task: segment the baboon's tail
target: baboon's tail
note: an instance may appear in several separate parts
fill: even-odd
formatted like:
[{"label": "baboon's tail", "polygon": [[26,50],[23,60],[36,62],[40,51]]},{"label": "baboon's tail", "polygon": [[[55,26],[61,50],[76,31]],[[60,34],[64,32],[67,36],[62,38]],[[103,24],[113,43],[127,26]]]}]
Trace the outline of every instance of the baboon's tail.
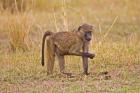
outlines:
[{"label": "baboon's tail", "polygon": [[51,31],[46,31],[44,34],[42,42],[42,58],[41,63],[43,67],[44,65],[44,53],[45,41],[46,37],[49,36],[53,34]]}]

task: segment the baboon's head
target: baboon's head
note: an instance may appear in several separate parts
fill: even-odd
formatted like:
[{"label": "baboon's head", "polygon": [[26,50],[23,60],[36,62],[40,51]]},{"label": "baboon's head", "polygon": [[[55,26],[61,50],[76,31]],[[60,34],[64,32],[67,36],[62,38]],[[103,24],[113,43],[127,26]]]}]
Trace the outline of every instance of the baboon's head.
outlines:
[{"label": "baboon's head", "polygon": [[94,27],[92,25],[88,24],[84,24],[80,26],[79,25],[78,31],[83,38],[84,40],[89,41],[92,39],[92,32],[94,29]]}]

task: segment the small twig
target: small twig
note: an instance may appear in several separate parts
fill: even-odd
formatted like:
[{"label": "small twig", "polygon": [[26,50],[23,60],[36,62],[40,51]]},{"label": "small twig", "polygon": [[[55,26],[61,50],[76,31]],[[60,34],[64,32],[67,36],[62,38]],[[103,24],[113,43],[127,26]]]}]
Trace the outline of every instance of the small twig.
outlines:
[{"label": "small twig", "polygon": [[111,30],[116,22],[118,18],[118,16],[116,17],[115,18],[113,22],[110,27],[109,27],[107,31],[101,40],[100,42],[99,40],[99,44],[101,44],[108,35]]},{"label": "small twig", "polygon": [[53,11],[53,15],[55,27],[57,32],[59,32],[59,27],[58,29],[56,18],[55,11]]},{"label": "small twig", "polygon": [[21,7],[20,5],[21,10],[19,10],[23,12],[23,8],[24,2],[25,1],[21,0]]},{"label": "small twig", "polygon": [[111,28],[108,28],[107,32],[104,36],[103,38],[105,38],[109,33],[113,27],[118,18],[118,16],[116,17],[115,18],[111,26],[109,27]]},{"label": "small twig", "polygon": [[82,15],[81,14],[82,22],[85,23],[86,23],[86,20],[84,16]]},{"label": "small twig", "polygon": [[99,30],[101,36],[102,29],[100,23],[99,24]]},{"label": "small twig", "polygon": [[65,6],[66,6],[65,0],[62,0],[62,5],[63,17],[63,21],[65,30],[68,31],[68,22],[66,18],[67,14],[66,16]]},{"label": "small twig", "polygon": [[17,2],[17,0],[14,0],[16,12],[19,12]]}]

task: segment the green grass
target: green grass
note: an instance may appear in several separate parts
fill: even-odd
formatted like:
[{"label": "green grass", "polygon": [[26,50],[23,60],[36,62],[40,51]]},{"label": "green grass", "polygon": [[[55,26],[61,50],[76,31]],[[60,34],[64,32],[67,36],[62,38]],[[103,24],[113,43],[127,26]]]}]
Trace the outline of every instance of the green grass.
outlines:
[{"label": "green grass", "polygon": [[[57,7],[56,12],[45,10],[44,3],[46,1],[41,0],[38,4],[40,6],[30,10],[34,11],[26,11],[23,13],[15,14],[11,14],[7,11],[2,11],[0,15],[0,79],[0,93],[139,93],[140,91],[140,28],[139,26],[140,22],[139,15],[140,15],[139,11],[140,7],[138,6],[139,0],[132,1],[128,0],[121,1],[121,0],[114,1],[88,0],[91,3],[76,1],[67,3],[65,8],[66,16],[64,14],[59,1],[58,5],[55,3]],[[90,51],[96,53],[96,57],[92,60],[89,60],[89,68],[90,76],[82,76],[82,63],[80,57],[66,57],[66,71],[73,73],[74,77],[70,78],[62,75],[59,72],[58,62],[56,58],[54,73],[48,77],[47,72],[47,68],[41,66],[41,49],[42,37],[43,33],[47,30],[56,31],[57,28],[59,31],[64,30],[64,26],[67,25],[69,30],[73,30],[84,22],[93,24],[97,27],[93,34],[93,38],[92,42],[90,46]],[[29,48],[27,51],[18,50],[15,52],[11,52],[10,40],[13,39],[16,41],[20,38],[22,43],[26,43]],[[103,38],[107,32],[116,16],[118,16],[118,18],[110,31],[107,35],[107,37]],[[9,37],[9,31],[17,31],[17,32],[13,32],[12,37]],[[25,41],[21,38],[24,38],[23,34],[27,37]],[[102,72],[107,72],[109,73],[106,75],[102,74]],[[28,30],[29,32],[25,34],[24,30]],[[21,36],[17,36],[18,30]],[[67,21],[67,24],[64,24],[64,21]],[[14,42],[15,45],[18,42]],[[16,35],[18,38],[15,38]]]}]

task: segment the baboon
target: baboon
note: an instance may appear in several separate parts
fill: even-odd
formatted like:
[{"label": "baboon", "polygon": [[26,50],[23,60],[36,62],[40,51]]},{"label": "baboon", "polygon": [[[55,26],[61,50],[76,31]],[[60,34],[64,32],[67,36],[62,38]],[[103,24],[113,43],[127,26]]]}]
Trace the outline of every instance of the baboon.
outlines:
[{"label": "baboon", "polygon": [[[95,54],[91,53],[88,52],[89,48],[89,44],[92,38],[92,32],[94,29],[92,25],[86,24],[84,24],[80,26],[79,27],[76,31],[72,31],[58,32],[54,33],[50,31],[45,32],[44,37],[43,35],[42,50],[42,60],[41,62],[43,67],[44,65],[44,52],[45,40],[46,42],[46,52],[47,68],[47,73],[50,74],[52,73],[54,65],[55,57],[56,54],[59,62],[60,72],[64,74],[69,74],[64,71],[65,65],[65,63],[64,56],[68,55],[81,56],[83,61],[83,74],[88,75],[88,58],[93,59],[94,56],[95,58]],[[47,35],[48,37],[46,40]]]}]

